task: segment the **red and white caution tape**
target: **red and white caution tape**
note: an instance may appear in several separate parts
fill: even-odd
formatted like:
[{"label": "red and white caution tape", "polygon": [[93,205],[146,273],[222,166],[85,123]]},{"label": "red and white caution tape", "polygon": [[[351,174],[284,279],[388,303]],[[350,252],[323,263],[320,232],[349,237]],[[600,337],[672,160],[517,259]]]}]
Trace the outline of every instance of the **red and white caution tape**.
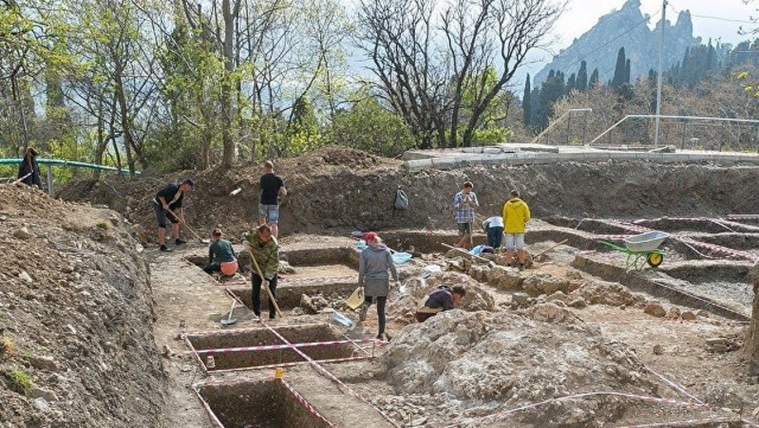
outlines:
[{"label": "red and white caution tape", "polygon": [[211,420],[211,422],[215,427],[220,428],[225,428],[213,411],[210,406],[202,396],[199,391],[199,389],[193,386],[193,390],[200,401],[204,409],[208,415]]},{"label": "red and white caution tape", "polygon": [[671,387],[678,392],[684,395],[692,401],[699,404],[705,404],[695,396],[691,394],[681,385],[667,378],[644,365],[647,371],[648,371]]},{"label": "red and white caution tape", "polygon": [[281,344],[273,345],[265,345],[242,347],[221,348],[211,349],[200,349],[196,351],[198,354],[217,353],[228,353],[245,352],[264,351],[288,349],[293,347],[300,348],[331,346],[336,346],[346,344],[360,344],[371,343],[379,339],[363,339],[361,340],[341,340],[314,342]]},{"label": "red and white caution tape", "polygon": [[685,420],[665,422],[648,423],[632,425],[626,425],[622,427],[616,427],[619,428],[644,428],[667,427],[687,427],[700,426],[704,424],[719,423],[727,423],[736,422],[737,418],[721,417],[716,417],[712,418],[702,419]]},{"label": "red and white caution tape", "polygon": [[328,420],[322,415],[315,408],[288,383],[284,379],[280,379],[281,383],[295,400],[303,406],[306,410],[326,424],[327,427],[333,428],[337,428],[337,426]]},{"label": "red and white caution tape", "polygon": [[599,397],[606,396],[617,397],[649,402],[664,405],[692,408],[703,408],[707,407],[706,405],[692,402],[686,402],[649,396],[645,396],[616,392],[591,392],[577,394],[546,400],[541,402],[528,404],[482,417],[466,419],[457,423],[446,426],[445,428],[455,428],[466,424],[489,422],[523,411],[537,408],[549,404],[562,401],[591,397]]},{"label": "red and white caution tape", "polygon": [[[271,364],[256,366],[244,367],[229,369],[212,370],[213,373],[226,373],[246,371],[256,370],[275,369],[279,367],[292,367],[302,365],[311,364],[311,361],[298,361],[294,362]],[[318,360],[317,362],[321,364],[327,364],[345,362],[366,360],[372,358],[369,356],[357,356],[355,357],[350,357],[334,359]]]}]

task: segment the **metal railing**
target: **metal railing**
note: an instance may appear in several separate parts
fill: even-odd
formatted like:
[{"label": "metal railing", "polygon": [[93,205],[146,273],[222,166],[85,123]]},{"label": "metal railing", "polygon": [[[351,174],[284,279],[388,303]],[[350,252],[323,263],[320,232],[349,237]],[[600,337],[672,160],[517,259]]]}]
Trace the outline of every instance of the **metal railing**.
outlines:
[{"label": "metal railing", "polygon": [[583,133],[582,144],[585,144],[587,136],[587,114],[592,112],[592,108],[576,108],[568,110],[558,118],[550,123],[548,127],[535,137],[531,142],[531,144],[536,144],[550,131],[567,118],[567,128],[568,127],[566,136],[568,145],[570,143],[569,139],[570,133],[571,121],[568,120],[571,116],[572,113],[584,113],[584,129]]},{"label": "metal railing", "polygon": [[[125,168],[120,168],[89,163],[56,159],[48,159],[40,158],[35,160],[38,164],[47,166],[46,167],[47,190],[49,194],[53,195],[53,180],[52,167],[55,166],[69,167],[84,168],[114,172],[119,172],[122,174],[128,174],[129,170]],[[3,159],[0,159],[0,165],[18,165],[24,160],[20,158],[7,158]],[[140,174],[140,172],[136,170],[135,174]]]}]

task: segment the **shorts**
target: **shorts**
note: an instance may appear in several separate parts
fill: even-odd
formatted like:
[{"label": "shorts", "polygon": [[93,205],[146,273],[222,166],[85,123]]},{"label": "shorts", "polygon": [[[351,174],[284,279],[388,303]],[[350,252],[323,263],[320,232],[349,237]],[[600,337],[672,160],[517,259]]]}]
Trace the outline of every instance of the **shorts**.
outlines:
[{"label": "shorts", "polygon": [[471,223],[458,223],[458,230],[459,236],[470,235],[471,233]]},{"label": "shorts", "polygon": [[274,224],[278,224],[279,216],[279,205],[275,204],[271,205],[267,205],[259,203],[258,213],[260,217],[265,217],[268,223]]},{"label": "shorts", "polygon": [[505,248],[508,250],[512,249],[520,250],[524,249],[525,244],[524,239],[524,233],[505,233]]},{"label": "shorts", "polygon": [[220,270],[224,275],[228,276],[232,276],[237,272],[238,268],[238,264],[237,260],[234,260],[230,262],[225,262],[220,264]]},{"label": "shorts", "polygon": [[157,219],[157,223],[159,228],[165,228],[167,224],[167,219],[172,223],[178,223],[179,221],[175,217],[170,215],[168,212],[163,209],[163,207],[154,201],[153,204]]}]

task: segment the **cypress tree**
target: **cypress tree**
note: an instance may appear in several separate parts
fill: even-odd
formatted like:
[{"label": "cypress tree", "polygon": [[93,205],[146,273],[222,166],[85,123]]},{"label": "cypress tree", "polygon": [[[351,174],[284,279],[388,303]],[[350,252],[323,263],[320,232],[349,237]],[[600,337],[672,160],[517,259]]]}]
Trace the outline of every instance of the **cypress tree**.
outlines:
[{"label": "cypress tree", "polygon": [[576,77],[575,73],[572,73],[568,79],[566,85],[565,91],[567,94],[573,90],[577,89]]},{"label": "cypress tree", "polygon": [[615,88],[619,88],[625,81],[626,65],[626,61],[624,47],[619,49],[613,77],[611,81],[611,86]]},{"label": "cypress tree", "polygon": [[577,74],[576,84],[576,88],[581,92],[587,91],[588,86],[587,63],[583,60],[581,63],[579,70]]},{"label": "cypress tree", "polygon": [[529,72],[526,77],[525,85],[524,90],[522,102],[523,114],[523,121],[526,127],[531,127],[532,122],[531,118],[532,114],[531,91],[531,85]]},{"label": "cypress tree", "polygon": [[631,77],[631,64],[630,59],[628,59],[626,60],[625,69],[625,76],[624,83],[630,83]]},{"label": "cypress tree", "polygon": [[596,85],[599,84],[599,75],[598,68],[595,68],[591,74],[591,75],[588,82],[588,88],[592,88]]}]

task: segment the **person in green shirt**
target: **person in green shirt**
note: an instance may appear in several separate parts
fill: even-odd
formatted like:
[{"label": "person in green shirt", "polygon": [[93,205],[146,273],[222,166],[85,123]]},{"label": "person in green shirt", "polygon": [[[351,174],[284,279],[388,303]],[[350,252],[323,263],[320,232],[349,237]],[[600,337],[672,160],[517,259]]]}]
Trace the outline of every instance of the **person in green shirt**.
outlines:
[{"label": "person in green shirt", "polygon": [[[276,238],[273,236],[271,228],[267,225],[263,224],[254,229],[250,232],[243,235],[244,242],[252,258],[254,258],[260,268],[264,278],[259,277],[254,265],[251,279],[252,287],[252,304],[254,313],[260,318],[261,306],[260,293],[263,280],[267,281],[273,298],[276,300],[277,277],[279,267],[278,250],[278,244]],[[269,319],[274,319],[276,315],[276,311],[274,306],[271,302],[269,305]]]},{"label": "person in green shirt", "polygon": [[222,231],[218,228],[213,230],[211,235],[212,241],[209,247],[209,259],[208,263],[203,270],[210,275],[215,272],[220,272],[226,276],[232,276],[238,271],[238,263],[232,245],[228,240],[222,239]]}]

